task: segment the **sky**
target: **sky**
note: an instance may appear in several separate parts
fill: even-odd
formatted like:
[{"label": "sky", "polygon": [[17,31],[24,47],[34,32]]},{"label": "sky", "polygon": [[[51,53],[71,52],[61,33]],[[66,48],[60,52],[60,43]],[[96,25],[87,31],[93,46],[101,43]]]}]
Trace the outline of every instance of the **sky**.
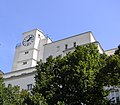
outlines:
[{"label": "sky", "polygon": [[41,30],[54,41],[68,37],[78,34],[83,33],[88,31],[92,31],[92,32],[95,37],[97,41],[99,41],[104,50],[108,50],[114,48],[116,48],[120,43],[120,0],[0,0],[0,70],[1,70],[5,73],[10,72],[12,67],[14,56],[16,43],[17,44],[22,42],[22,33],[32,30],[37,28]]}]

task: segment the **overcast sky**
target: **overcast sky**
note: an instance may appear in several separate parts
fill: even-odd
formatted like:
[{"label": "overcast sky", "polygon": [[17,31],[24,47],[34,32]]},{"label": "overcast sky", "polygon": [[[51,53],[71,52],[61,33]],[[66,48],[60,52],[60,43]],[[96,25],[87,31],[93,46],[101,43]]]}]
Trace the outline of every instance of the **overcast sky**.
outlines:
[{"label": "overcast sky", "polygon": [[47,35],[54,41],[61,39],[78,34],[89,31],[92,31],[94,36],[100,43],[104,50],[112,49],[113,48],[117,47],[120,43],[120,0],[0,0],[0,69],[4,72],[10,72],[11,70],[12,65],[14,56],[15,48],[15,47],[17,43],[21,43],[22,33],[37,28],[41,30]]}]

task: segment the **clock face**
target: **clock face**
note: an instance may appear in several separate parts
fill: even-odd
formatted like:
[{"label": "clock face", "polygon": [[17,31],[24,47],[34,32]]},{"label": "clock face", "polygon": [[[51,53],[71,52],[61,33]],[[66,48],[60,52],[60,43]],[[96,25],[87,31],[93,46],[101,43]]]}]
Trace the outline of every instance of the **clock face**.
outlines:
[{"label": "clock face", "polygon": [[34,42],[34,36],[33,35],[29,35],[27,36],[23,39],[22,45],[23,44],[24,46],[28,46]]}]

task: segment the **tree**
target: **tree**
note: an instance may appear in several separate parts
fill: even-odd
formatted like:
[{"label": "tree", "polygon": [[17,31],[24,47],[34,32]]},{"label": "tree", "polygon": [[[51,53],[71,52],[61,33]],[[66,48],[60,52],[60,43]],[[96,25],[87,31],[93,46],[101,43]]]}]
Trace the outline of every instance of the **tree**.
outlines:
[{"label": "tree", "polygon": [[38,93],[37,93],[33,95],[29,92],[26,90],[22,90],[21,95],[21,96],[23,99],[22,105],[48,105],[46,102],[46,101],[42,95]]},{"label": "tree", "polygon": [[[104,81],[104,85],[109,87],[110,86],[118,86],[120,82],[120,47],[119,45],[117,50],[116,50],[114,55],[109,56],[106,60],[106,66],[105,64],[104,68],[102,68],[99,74],[101,77],[100,81]],[[98,77],[99,79],[99,76]]]},{"label": "tree", "polygon": [[2,78],[0,78],[0,105],[47,105],[46,101],[42,96],[42,95],[37,93],[34,95],[32,95],[29,91],[25,90],[20,91],[20,88],[17,86],[13,86],[9,84],[6,88]]},{"label": "tree", "polygon": [[[120,45],[119,45],[117,50],[115,51],[114,55],[112,55],[108,57],[107,57],[106,61],[106,65],[102,68],[97,76],[96,80],[100,87],[100,84],[105,87],[106,85],[107,89],[107,90],[109,93],[111,88],[108,88],[112,86],[113,87],[118,87],[119,89],[120,85]],[[111,98],[110,100],[112,100]],[[118,104],[119,105],[120,103]]]},{"label": "tree", "polygon": [[101,69],[106,65],[106,61],[105,60],[107,56],[104,54],[100,54],[98,51],[97,46],[93,44],[88,44],[90,45],[81,46],[77,46],[74,52],[73,53],[69,53],[64,57],[59,56],[55,58],[54,59],[51,55],[44,64],[41,59],[36,66],[37,72],[37,73],[35,77],[35,86],[32,92],[33,94],[37,92],[37,93],[41,93],[45,98],[47,101],[48,105],[54,105],[62,103],[62,105],[82,105],[82,103],[88,105],[105,105],[107,101],[105,97],[108,95],[108,91],[105,90],[103,85],[102,85],[96,82],[100,82],[96,79]]},{"label": "tree", "polygon": [[20,92],[19,91],[19,87],[17,86],[11,87],[13,86],[9,84],[8,87],[5,87],[5,83],[4,85],[3,80],[4,79],[0,78],[0,105],[23,105],[21,103]]}]

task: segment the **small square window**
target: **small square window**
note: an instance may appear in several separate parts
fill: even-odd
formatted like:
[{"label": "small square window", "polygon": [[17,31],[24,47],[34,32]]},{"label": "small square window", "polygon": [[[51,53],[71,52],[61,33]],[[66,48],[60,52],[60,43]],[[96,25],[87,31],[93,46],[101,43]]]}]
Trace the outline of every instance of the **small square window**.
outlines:
[{"label": "small square window", "polygon": [[27,63],[28,62],[23,62],[23,65],[26,65]]},{"label": "small square window", "polygon": [[32,84],[28,84],[27,86],[27,90],[32,90],[33,85]]},{"label": "small square window", "polygon": [[28,54],[30,52],[26,51],[25,54]]},{"label": "small square window", "polygon": [[57,48],[60,48],[60,46],[57,46]]},{"label": "small square window", "polygon": [[40,34],[38,34],[38,38],[40,38]]}]

